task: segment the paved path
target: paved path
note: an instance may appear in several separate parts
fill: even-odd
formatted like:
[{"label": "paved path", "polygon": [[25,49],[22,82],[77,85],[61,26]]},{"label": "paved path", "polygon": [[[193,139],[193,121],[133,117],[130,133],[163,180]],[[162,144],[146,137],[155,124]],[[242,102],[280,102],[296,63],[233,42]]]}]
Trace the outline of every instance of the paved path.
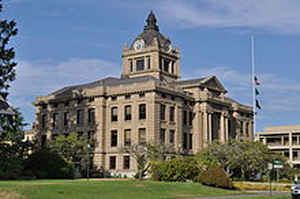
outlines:
[{"label": "paved path", "polygon": [[[194,198],[189,198],[192,199],[226,199],[237,198],[244,197],[248,199],[254,198],[252,197],[255,196],[264,196],[269,195],[269,192],[260,192],[256,193],[242,194],[233,195],[221,196],[200,197]],[[272,195],[281,195],[286,194],[289,192],[272,192]]]}]

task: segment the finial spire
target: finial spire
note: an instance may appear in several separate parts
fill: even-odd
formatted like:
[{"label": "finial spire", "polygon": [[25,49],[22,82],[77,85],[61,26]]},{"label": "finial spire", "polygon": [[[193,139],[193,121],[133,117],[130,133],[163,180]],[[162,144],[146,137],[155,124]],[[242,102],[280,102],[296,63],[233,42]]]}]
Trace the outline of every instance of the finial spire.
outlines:
[{"label": "finial spire", "polygon": [[157,20],[152,10],[151,11],[148,16],[146,20],[147,24],[144,29],[145,30],[152,30],[150,29],[154,30],[159,31],[159,28],[156,23],[157,21]]}]

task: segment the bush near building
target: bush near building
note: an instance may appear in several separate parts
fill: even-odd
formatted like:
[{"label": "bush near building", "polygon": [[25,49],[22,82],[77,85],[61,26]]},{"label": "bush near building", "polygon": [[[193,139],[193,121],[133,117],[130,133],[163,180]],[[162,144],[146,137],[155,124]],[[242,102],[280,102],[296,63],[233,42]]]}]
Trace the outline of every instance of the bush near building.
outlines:
[{"label": "bush near building", "polygon": [[209,167],[206,171],[202,172],[196,179],[196,181],[201,183],[205,185],[213,186],[223,188],[229,188],[229,189],[233,188],[231,179],[227,176],[226,172],[222,169],[217,167]]},{"label": "bush near building", "polygon": [[74,178],[74,170],[73,166],[69,163],[68,163],[60,156],[56,153],[46,148],[39,150],[31,154],[25,163],[25,167],[24,174],[28,176],[34,177],[40,179],[61,179]]},{"label": "bush near building", "polygon": [[151,167],[149,172],[151,175],[153,180],[164,181],[178,181],[182,182],[190,180],[194,180],[195,176],[198,176],[201,171],[201,170],[197,161],[194,157],[178,157],[180,158],[176,158],[169,160],[153,162],[151,163]]}]

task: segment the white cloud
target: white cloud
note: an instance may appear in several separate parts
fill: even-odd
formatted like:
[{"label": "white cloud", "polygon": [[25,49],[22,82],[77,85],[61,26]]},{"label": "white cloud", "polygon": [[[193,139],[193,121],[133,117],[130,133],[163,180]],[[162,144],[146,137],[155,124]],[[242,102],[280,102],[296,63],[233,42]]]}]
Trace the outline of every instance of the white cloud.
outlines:
[{"label": "white cloud", "polygon": [[294,0],[211,0],[191,1],[171,0],[162,1],[159,5],[159,9],[162,10],[166,17],[177,20],[175,21],[182,26],[195,27],[199,27],[203,26],[206,27],[229,28],[258,28],[272,32],[285,33],[292,33],[296,34],[300,33],[300,1]]},{"label": "white cloud", "polygon": [[[266,113],[271,114],[273,111],[278,112],[296,111],[300,111],[300,107],[298,106],[300,99],[300,80],[287,79],[276,74],[270,73],[265,73],[257,75],[261,84],[258,88],[260,92],[258,98],[261,102],[263,109]],[[251,104],[252,99],[252,95],[251,78],[250,74],[242,73],[233,69],[229,67],[216,67],[204,68],[200,67],[202,69],[194,71],[193,75],[185,75],[189,78],[193,78],[202,77],[210,75],[215,75],[223,84],[228,91],[228,95],[233,98],[236,99],[242,103]]]},{"label": "white cloud", "polygon": [[110,76],[119,76],[121,67],[117,64],[112,62],[98,59],[74,59],[76,58],[56,63],[49,61],[30,62],[28,61],[20,61],[17,67],[17,79],[13,82],[9,91],[10,92],[9,99],[13,106],[21,108],[27,120],[33,121],[34,117],[33,110],[34,108],[31,104],[37,96],[48,94],[69,85],[75,85],[95,81]]}]

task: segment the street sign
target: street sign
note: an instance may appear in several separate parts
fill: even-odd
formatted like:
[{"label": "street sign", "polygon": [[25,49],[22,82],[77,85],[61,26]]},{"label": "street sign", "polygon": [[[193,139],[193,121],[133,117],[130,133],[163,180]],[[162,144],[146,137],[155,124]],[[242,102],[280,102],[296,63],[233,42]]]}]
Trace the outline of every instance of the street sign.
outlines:
[{"label": "street sign", "polygon": [[280,165],[284,162],[281,160],[274,160],[271,162],[275,165]]},{"label": "street sign", "polygon": [[282,168],[283,168],[283,165],[274,165],[274,168],[279,168],[277,169]]}]

